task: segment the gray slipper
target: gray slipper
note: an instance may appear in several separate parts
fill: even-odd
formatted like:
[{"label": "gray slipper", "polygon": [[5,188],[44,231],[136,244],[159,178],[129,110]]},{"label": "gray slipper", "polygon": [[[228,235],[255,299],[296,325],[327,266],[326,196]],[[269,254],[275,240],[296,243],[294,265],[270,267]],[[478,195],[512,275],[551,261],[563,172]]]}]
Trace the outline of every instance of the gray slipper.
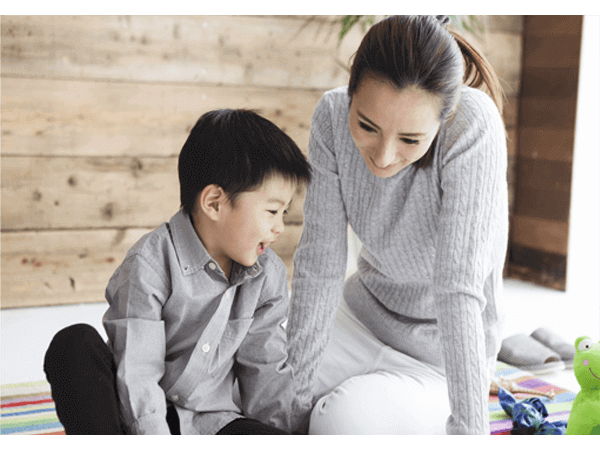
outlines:
[{"label": "gray slipper", "polygon": [[563,362],[564,362],[567,369],[573,369],[573,362],[575,354],[575,349],[574,345],[569,343],[552,331],[546,328],[539,328],[530,335],[535,339],[558,354]]},{"label": "gray slipper", "polygon": [[565,363],[561,360],[560,355],[544,345],[540,342],[532,337],[524,334],[517,334],[503,340],[501,348],[498,356],[498,360],[516,367],[522,370],[530,372],[535,375],[540,375],[562,370],[565,368]]}]

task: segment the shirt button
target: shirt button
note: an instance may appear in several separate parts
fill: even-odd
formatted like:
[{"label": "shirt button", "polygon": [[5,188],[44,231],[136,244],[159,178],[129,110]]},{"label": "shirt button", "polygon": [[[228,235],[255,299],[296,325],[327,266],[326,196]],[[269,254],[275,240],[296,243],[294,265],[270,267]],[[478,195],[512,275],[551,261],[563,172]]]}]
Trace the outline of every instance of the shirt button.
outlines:
[{"label": "shirt button", "polygon": [[171,400],[175,402],[179,400],[179,396],[177,395],[172,395],[171,398]]},{"label": "shirt button", "polygon": [[209,266],[211,270],[215,270],[216,269],[216,265],[212,262],[208,264],[210,265]]},{"label": "shirt button", "polygon": [[210,350],[210,345],[207,343],[205,344],[201,347],[201,350],[205,353],[209,352]]}]

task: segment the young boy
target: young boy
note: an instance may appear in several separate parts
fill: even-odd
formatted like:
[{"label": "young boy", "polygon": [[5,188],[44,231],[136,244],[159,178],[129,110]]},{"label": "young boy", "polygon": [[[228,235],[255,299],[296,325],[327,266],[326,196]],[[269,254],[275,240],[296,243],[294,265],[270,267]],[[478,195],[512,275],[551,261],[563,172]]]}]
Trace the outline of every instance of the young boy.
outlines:
[{"label": "young boy", "polygon": [[[109,339],[107,347],[92,326],[76,325],[57,333],[45,357],[45,368],[59,416],[68,434],[283,434],[290,431],[294,390],[292,369],[287,363],[285,323],[289,303],[285,265],[269,247],[284,229],[283,217],[297,187],[310,179],[310,165],[295,143],[275,125],[251,110],[222,110],[206,113],[199,119],[183,147],[178,161],[182,209],[157,229],[138,240],[110,280],[106,292],[109,307],[102,320]],[[239,400],[234,402],[234,381],[239,384]]]}]

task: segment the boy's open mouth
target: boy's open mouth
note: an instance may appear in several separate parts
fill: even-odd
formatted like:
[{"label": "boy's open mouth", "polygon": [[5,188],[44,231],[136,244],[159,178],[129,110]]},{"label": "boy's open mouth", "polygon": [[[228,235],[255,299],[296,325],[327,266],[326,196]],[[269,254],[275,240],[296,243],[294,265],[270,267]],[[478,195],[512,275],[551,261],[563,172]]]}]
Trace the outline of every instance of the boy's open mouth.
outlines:
[{"label": "boy's open mouth", "polygon": [[260,255],[264,254],[264,252],[269,245],[275,241],[270,241],[272,242],[260,242],[258,247],[258,251]]}]

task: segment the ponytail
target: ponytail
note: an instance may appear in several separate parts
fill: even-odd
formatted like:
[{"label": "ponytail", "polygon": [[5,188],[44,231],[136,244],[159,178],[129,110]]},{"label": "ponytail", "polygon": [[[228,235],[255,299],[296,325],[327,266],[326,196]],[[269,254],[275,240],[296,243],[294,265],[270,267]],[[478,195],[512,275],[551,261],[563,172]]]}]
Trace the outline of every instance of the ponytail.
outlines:
[{"label": "ponytail", "polygon": [[465,65],[463,83],[469,86],[483,90],[491,97],[502,117],[505,95],[498,78],[492,66],[482,53],[470,42],[463,36],[454,30],[448,29],[455,39],[461,51]]}]

